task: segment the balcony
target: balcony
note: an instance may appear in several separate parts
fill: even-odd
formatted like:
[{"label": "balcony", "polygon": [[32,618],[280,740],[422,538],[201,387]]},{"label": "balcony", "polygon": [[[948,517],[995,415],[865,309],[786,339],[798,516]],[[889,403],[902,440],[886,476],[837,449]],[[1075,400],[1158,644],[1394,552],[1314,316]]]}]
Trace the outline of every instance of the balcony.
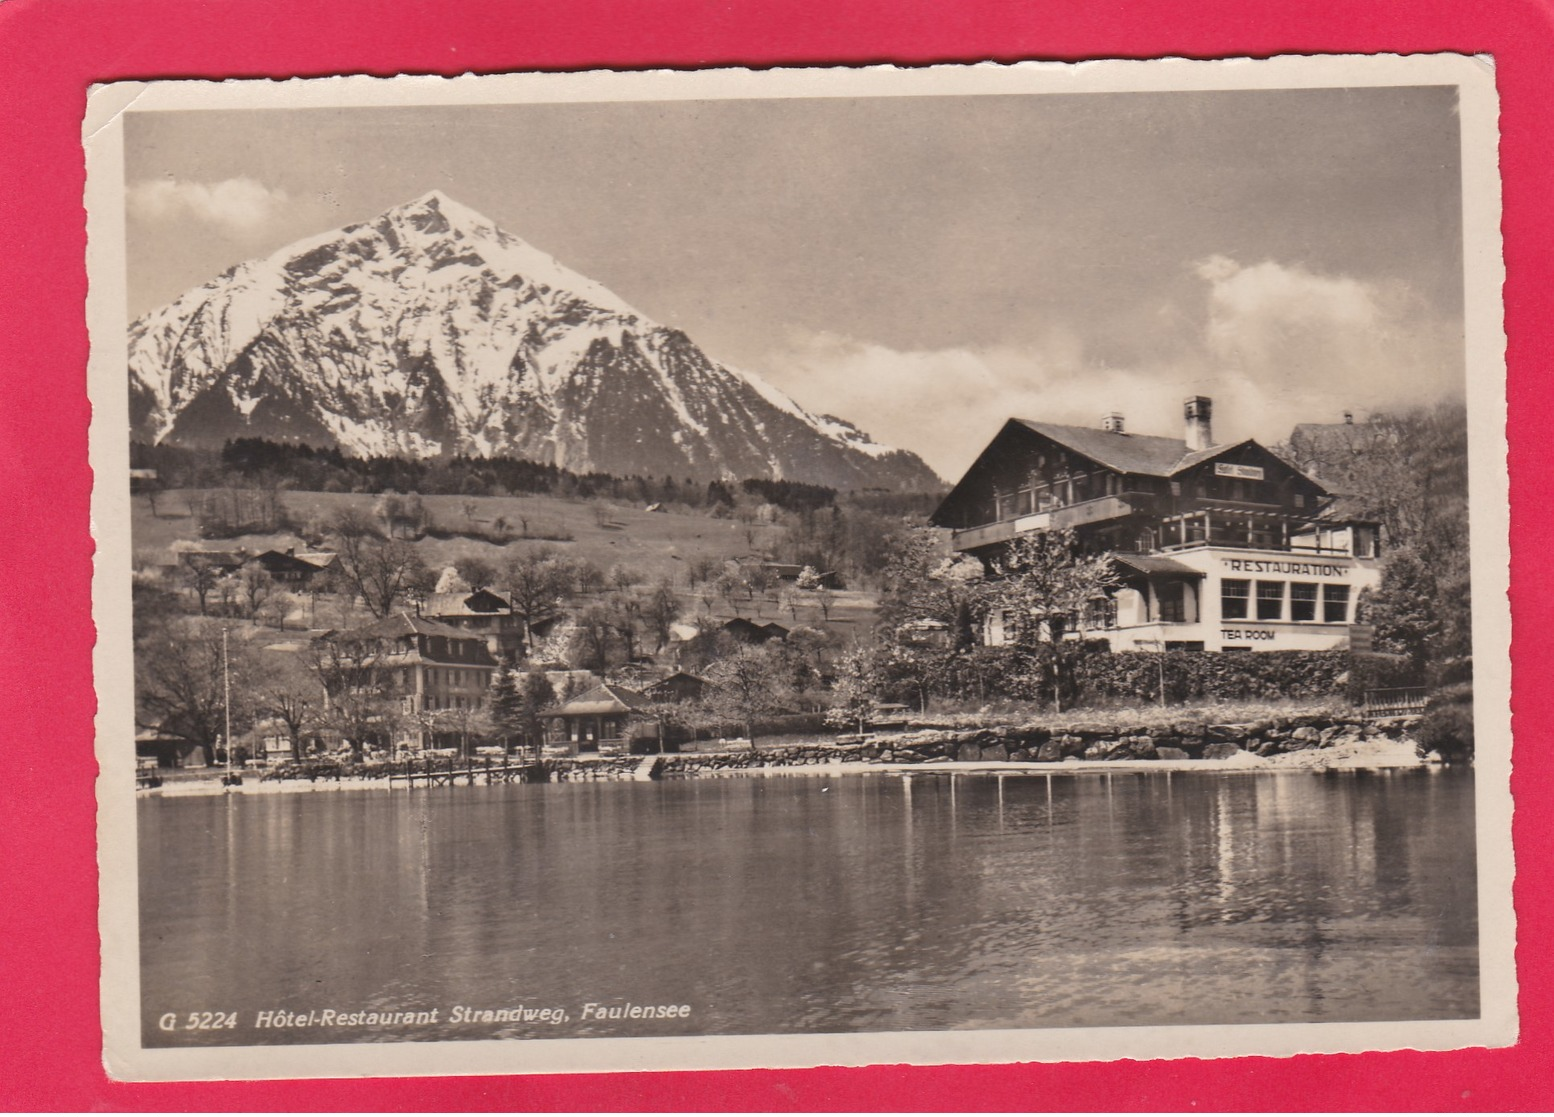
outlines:
[{"label": "balcony", "polygon": [[1008,541],[1021,534],[1038,531],[1068,529],[1117,519],[1150,510],[1151,493],[1130,492],[1085,501],[1074,504],[954,531],[951,543],[956,550],[966,551]]}]

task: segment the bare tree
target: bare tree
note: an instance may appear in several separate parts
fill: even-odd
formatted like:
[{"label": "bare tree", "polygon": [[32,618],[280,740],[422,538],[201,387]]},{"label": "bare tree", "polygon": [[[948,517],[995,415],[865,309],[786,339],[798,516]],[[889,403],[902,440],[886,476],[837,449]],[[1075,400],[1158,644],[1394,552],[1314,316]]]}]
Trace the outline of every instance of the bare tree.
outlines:
[{"label": "bare tree", "polygon": [[251,562],[242,567],[238,577],[238,587],[246,614],[251,619],[257,618],[263,606],[273,594],[275,587],[274,580],[266,570],[255,562]]},{"label": "bare tree", "polygon": [[646,597],[641,606],[641,615],[657,642],[655,650],[660,649],[669,642],[672,627],[682,613],[681,601],[666,578]]},{"label": "bare tree", "polygon": [[399,540],[381,538],[357,514],[340,516],[335,525],[334,534],[338,548],[337,565],[344,583],[350,591],[359,596],[374,615],[380,617],[388,616],[399,603],[406,600],[414,593],[428,593],[432,583],[432,576],[412,544]]},{"label": "bare tree", "polygon": [[706,676],[713,686],[705,700],[713,713],[727,721],[742,724],[753,749],[755,745],[754,719],[780,710],[791,692],[788,682],[790,674],[783,660],[786,652],[778,645],[739,645],[707,669]]},{"label": "bare tree", "polygon": [[213,748],[218,738],[223,737],[228,719],[227,680],[231,681],[230,719],[234,733],[246,730],[251,722],[250,689],[250,660],[245,644],[232,640],[224,650],[221,625],[214,621],[191,620],[158,627],[137,644],[135,658],[137,717],[141,723],[192,743]]},{"label": "bare tree", "polygon": [[553,616],[571,596],[574,578],[565,566],[546,547],[517,554],[509,561],[501,577],[501,585],[513,610],[513,615],[522,621],[525,648],[532,647],[534,640],[534,625]]},{"label": "bare tree", "polygon": [[256,714],[277,722],[285,729],[293,759],[302,760],[302,742],[305,732],[314,727],[323,711],[325,695],[317,674],[294,652],[267,651],[262,653],[255,671],[254,699]]}]

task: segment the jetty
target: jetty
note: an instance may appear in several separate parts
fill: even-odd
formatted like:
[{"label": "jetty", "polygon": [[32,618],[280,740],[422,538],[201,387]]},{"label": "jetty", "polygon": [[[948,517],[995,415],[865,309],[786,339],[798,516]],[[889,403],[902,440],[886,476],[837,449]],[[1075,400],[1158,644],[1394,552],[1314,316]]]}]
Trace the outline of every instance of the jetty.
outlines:
[{"label": "jetty", "polygon": [[530,760],[485,757],[468,759],[428,757],[390,772],[388,778],[389,786],[428,787],[524,782],[548,782],[549,774],[543,764]]}]

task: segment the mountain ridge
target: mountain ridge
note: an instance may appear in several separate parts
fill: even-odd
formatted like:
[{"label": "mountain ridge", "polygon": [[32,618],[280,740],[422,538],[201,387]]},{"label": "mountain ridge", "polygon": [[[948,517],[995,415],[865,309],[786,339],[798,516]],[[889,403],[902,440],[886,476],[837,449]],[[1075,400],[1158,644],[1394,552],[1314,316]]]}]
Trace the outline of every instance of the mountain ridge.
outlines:
[{"label": "mountain ridge", "polygon": [[878,445],[849,421],[809,412],[762,378],[714,362],[682,331],[655,322],[607,289],[436,190],[367,220],[298,241],[260,259],[246,261],[131,324],[128,338],[132,428],[143,441],[207,446],[241,435],[334,446],[356,453],[413,456],[509,454],[585,472],[802,480],[842,488],[932,488],[940,480],[915,454]]}]

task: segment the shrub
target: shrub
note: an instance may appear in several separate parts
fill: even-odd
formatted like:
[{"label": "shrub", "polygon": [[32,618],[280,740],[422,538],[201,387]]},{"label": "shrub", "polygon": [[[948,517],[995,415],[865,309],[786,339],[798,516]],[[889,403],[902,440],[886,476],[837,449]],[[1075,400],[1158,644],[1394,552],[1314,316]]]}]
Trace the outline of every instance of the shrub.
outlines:
[{"label": "shrub", "polygon": [[1433,751],[1449,764],[1471,762],[1474,757],[1474,734],[1472,689],[1470,684],[1457,684],[1441,690],[1430,698],[1423,716],[1415,731],[1415,740],[1420,750],[1427,753]]},{"label": "shrub", "polygon": [[1361,703],[1367,690],[1420,686],[1425,683],[1411,659],[1406,656],[1381,653],[1353,653],[1350,657],[1350,667],[1346,690],[1349,700],[1356,704]]}]

